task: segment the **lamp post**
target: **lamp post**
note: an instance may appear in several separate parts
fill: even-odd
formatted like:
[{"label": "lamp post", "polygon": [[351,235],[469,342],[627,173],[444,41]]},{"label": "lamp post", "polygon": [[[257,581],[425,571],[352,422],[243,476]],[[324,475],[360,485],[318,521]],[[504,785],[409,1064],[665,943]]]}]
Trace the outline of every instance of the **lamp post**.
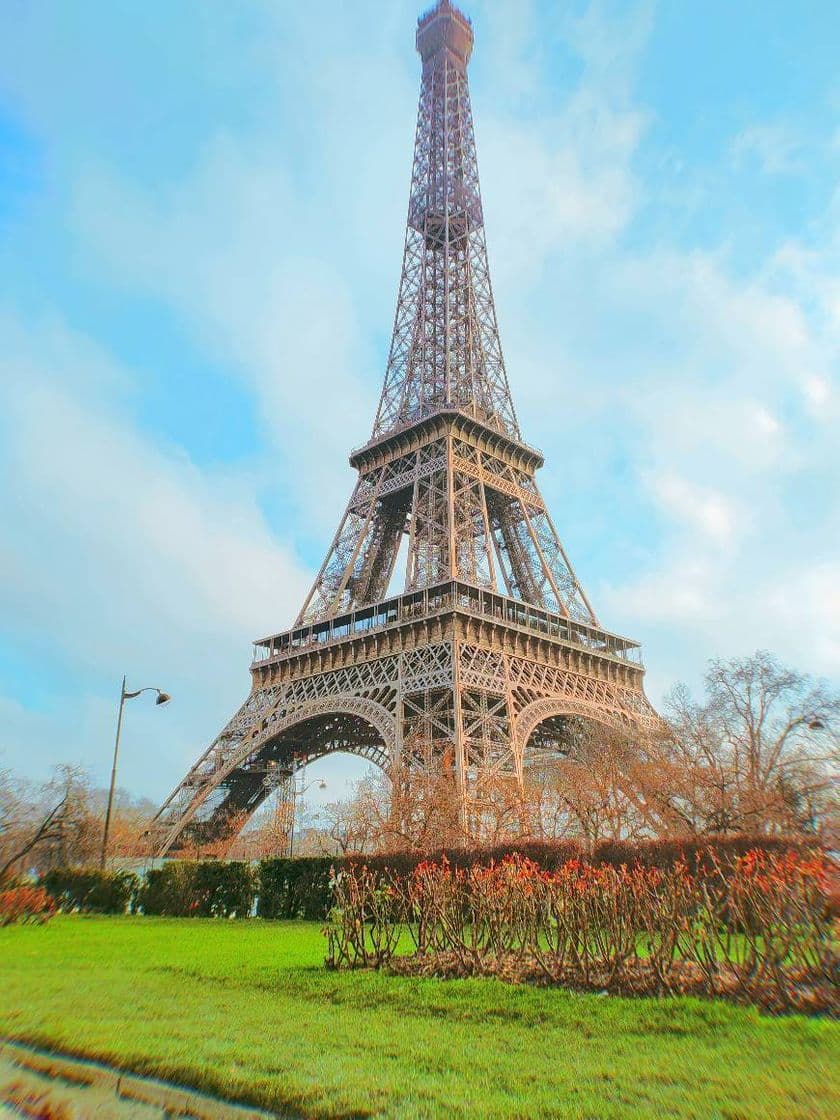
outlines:
[{"label": "lamp post", "polygon": [[169,694],[157,688],[149,687],[133,691],[126,691],[126,678],[124,675],[122,682],[110,784],[103,834],[100,863],[101,868],[105,870],[108,843],[114,796],[123,712],[125,701],[136,697],[145,692],[152,691],[156,693],[155,705],[162,706],[169,702],[172,698]]},{"label": "lamp post", "polygon": [[297,788],[296,775],[293,775],[292,794],[292,804],[291,823],[289,839],[289,859],[293,858],[294,850],[294,841],[296,814],[296,808],[297,798],[303,796],[312,786],[317,785],[320,790],[327,789],[327,783],[323,780],[314,780],[299,789]]}]

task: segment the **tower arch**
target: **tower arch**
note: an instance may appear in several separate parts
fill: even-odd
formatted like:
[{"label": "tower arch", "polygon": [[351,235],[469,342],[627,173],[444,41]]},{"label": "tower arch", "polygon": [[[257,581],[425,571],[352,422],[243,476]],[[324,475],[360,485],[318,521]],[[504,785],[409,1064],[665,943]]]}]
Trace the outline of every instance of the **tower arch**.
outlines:
[{"label": "tower arch", "polygon": [[396,743],[397,729],[393,715],[379,703],[362,697],[337,697],[303,702],[290,711],[270,710],[261,722],[259,733],[246,737],[204,781],[200,782],[190,802],[175,814],[171,827],[158,843],[157,855],[169,855],[190,832],[205,842],[223,839],[226,830],[234,836],[284,778],[291,777],[306,765],[330,754],[340,752],[354,754],[380,767],[386,774],[390,773]]},{"label": "tower arch", "polygon": [[524,759],[539,727],[553,720],[563,717],[582,720],[616,732],[627,732],[640,725],[630,712],[610,711],[607,707],[573,699],[569,697],[556,696],[543,698],[530,703],[520,712],[516,722],[516,741]]}]

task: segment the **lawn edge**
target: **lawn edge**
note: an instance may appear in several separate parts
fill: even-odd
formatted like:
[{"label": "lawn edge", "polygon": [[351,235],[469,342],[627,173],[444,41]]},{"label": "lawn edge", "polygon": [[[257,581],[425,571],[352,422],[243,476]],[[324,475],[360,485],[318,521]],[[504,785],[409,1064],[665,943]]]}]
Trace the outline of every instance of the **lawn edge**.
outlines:
[{"label": "lawn edge", "polygon": [[232,1117],[238,1120],[305,1120],[303,1114],[290,1111],[268,1111],[158,1078],[141,1075],[92,1057],[81,1057],[0,1035],[0,1056],[29,1071],[74,1084],[94,1086],[121,1098],[159,1107],[167,1114],[181,1115],[199,1120],[228,1120]]}]

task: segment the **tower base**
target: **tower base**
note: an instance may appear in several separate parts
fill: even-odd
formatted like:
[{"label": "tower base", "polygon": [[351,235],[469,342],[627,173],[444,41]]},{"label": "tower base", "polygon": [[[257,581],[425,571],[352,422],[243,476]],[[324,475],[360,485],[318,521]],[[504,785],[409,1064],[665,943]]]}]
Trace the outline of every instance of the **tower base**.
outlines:
[{"label": "tower base", "polygon": [[480,841],[482,798],[500,783],[521,789],[529,760],[536,760],[557,738],[540,733],[540,727],[557,726],[558,717],[570,717],[629,732],[651,728],[658,719],[644,695],[638,645],[598,628],[525,605],[516,600],[456,581],[401,596],[325,621],[284,632],[255,644],[251,695],[164,804],[153,825],[152,840],[157,856],[207,844],[225,846],[283,778],[309,763],[336,752],[350,752],[377,764],[394,783],[411,782],[413,776],[451,774],[463,835]]}]

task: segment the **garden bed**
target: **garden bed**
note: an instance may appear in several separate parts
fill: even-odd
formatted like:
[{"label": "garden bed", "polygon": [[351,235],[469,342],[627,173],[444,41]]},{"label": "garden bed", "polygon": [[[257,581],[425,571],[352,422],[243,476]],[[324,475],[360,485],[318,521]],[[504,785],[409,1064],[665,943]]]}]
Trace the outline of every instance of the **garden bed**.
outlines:
[{"label": "garden bed", "polygon": [[[713,855],[707,867],[679,859],[669,867],[593,865],[574,857],[553,871],[516,852],[488,865],[454,866],[447,860],[421,862],[410,875],[358,865],[345,868],[333,878],[334,905],[327,925],[328,963],[332,968],[385,967],[404,975],[485,976],[555,985],[574,990],[653,995],[700,995],[757,1004],[767,1010],[835,1014],[840,1010],[840,960],[828,890],[828,863],[821,854],[775,853],[754,849],[725,862]],[[403,955],[406,938],[413,944],[414,954]]]}]

